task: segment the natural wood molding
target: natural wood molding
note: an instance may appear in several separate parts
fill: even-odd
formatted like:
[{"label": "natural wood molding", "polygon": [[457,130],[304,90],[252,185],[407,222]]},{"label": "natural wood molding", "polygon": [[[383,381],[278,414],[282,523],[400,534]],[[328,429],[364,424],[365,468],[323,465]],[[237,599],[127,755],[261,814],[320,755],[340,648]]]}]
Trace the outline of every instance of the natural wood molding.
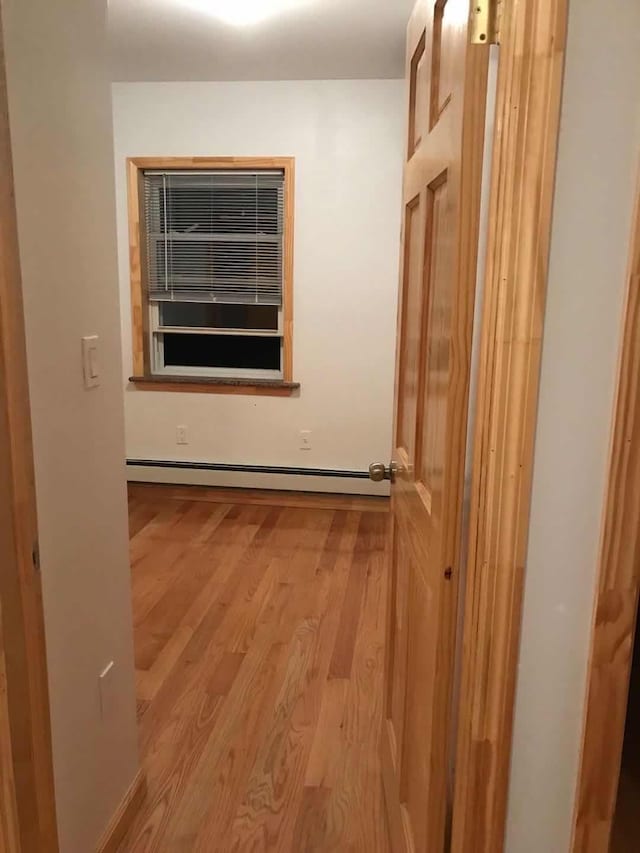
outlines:
[{"label": "natural wood molding", "polygon": [[283,167],[285,176],[284,199],[284,212],[285,220],[283,256],[283,349],[282,353],[283,361],[282,368],[284,381],[292,381],[293,377],[293,280],[295,216],[294,206],[295,192],[295,159],[291,157]]},{"label": "natural wood molding", "polygon": [[106,828],[97,847],[97,853],[116,853],[128,830],[144,802],[147,794],[147,783],[146,776],[143,770],[139,769],[121,802]]},{"label": "natural wood molding", "polygon": [[526,556],[542,335],[567,19],[567,0],[512,0],[503,4],[492,178],[486,280],[474,448],[469,547],[452,848],[457,853],[498,853],[503,850],[522,600],[523,574]]},{"label": "natural wood molding", "polygon": [[13,750],[11,736],[10,715],[7,691],[6,663],[3,647],[0,653],[0,851],[7,853],[21,850],[20,834],[13,765]]},{"label": "natural wood molding", "polygon": [[640,197],[639,183],[631,242],[626,299],[614,416],[608,481],[605,499],[596,596],[594,611],[582,752],[577,791],[572,848],[573,853],[607,853],[615,812],[626,717],[628,692],[637,613],[640,574]]},{"label": "natural wood molding", "polygon": [[140,170],[149,169],[226,169],[230,168],[247,169],[280,169],[285,170],[292,167],[295,157],[236,157],[200,156],[170,157],[139,156],[127,158],[127,162]]},{"label": "natural wood molding", "polygon": [[37,526],[32,439],[20,266],[14,192],[2,31],[0,22],[0,556],[0,656],[4,661],[3,684],[0,693],[0,751],[2,755],[2,786],[0,793],[3,838],[13,838],[8,849],[13,853],[36,851],[55,853],[58,849],[42,595],[40,575],[33,563],[37,551]]},{"label": "natural wood molding", "polygon": [[146,355],[147,348],[146,343],[145,329],[147,325],[147,302],[142,273],[142,244],[140,198],[141,197],[139,168],[134,160],[130,159],[127,163],[128,217],[131,311],[132,324],[133,370],[134,374],[141,375],[145,373],[147,360]]},{"label": "natural wood molding", "polygon": [[230,395],[251,396],[289,397],[298,393],[300,387],[299,383],[262,384],[248,380],[244,382],[227,383],[209,379],[166,378],[162,377],[131,377],[130,382],[137,390],[163,392],[202,393]]},{"label": "natural wood molding", "polygon": [[[284,174],[284,213],[285,219],[283,253],[283,335],[282,364],[283,380],[290,383],[293,379],[293,297],[295,166],[295,157],[130,157],[126,159],[128,198],[128,217],[132,335],[132,371],[135,376],[150,375],[148,315],[148,299],[145,285],[144,256],[142,249],[144,241],[144,226],[141,209],[142,187],[142,171],[147,169],[281,169]],[[204,393],[241,393],[225,390],[214,391],[203,386]],[[137,382],[135,386],[142,390],[159,390],[147,386]],[[188,390],[164,387],[166,391]],[[278,393],[269,396],[288,396],[288,394]],[[194,385],[200,383],[194,379]]]}]

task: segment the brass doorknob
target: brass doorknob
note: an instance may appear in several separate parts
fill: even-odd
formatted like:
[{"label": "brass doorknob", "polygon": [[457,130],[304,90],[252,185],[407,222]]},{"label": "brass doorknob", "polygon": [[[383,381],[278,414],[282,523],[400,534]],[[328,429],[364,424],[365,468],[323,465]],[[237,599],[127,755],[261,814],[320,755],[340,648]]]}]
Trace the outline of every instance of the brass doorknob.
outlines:
[{"label": "brass doorknob", "polygon": [[399,470],[399,465],[392,461],[388,467],[381,462],[370,463],[369,470],[369,476],[372,481],[376,482],[380,482],[386,479],[391,482],[395,482],[395,477]]}]

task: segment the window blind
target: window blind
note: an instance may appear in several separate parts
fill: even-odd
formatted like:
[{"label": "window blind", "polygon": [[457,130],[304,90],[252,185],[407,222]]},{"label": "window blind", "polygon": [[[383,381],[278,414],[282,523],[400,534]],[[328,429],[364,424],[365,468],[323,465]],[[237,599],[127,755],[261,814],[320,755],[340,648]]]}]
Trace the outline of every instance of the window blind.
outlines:
[{"label": "window blind", "polygon": [[280,171],[217,171],[177,172],[148,171],[143,174],[144,190],[147,276],[149,299],[273,305],[282,305],[284,198],[284,174]]}]

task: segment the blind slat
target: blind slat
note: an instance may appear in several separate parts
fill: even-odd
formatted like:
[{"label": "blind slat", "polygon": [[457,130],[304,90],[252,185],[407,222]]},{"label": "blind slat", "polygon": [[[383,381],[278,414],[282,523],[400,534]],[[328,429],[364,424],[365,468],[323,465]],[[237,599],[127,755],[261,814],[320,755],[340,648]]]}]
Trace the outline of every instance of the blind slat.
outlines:
[{"label": "blind slat", "polygon": [[282,305],[284,201],[284,176],[282,172],[229,170],[212,172],[167,172],[149,171],[144,173],[144,207],[147,271],[149,298],[156,300],[212,301]]}]

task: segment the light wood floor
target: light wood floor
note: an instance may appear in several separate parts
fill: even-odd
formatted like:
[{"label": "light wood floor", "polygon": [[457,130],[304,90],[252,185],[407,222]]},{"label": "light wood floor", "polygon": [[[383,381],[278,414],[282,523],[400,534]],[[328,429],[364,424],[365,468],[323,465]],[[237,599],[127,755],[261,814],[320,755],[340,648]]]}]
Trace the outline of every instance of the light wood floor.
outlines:
[{"label": "light wood floor", "polygon": [[386,503],[357,501],[358,509],[333,509],[331,501],[321,508],[274,494],[268,503],[240,503],[238,494],[213,491],[175,492],[163,488],[133,487],[130,494],[132,581],[141,754],[150,792],[120,851],[167,851],[173,853],[244,851],[355,851],[385,853],[388,849],[378,762],[378,742],[381,711],[385,582]]}]

